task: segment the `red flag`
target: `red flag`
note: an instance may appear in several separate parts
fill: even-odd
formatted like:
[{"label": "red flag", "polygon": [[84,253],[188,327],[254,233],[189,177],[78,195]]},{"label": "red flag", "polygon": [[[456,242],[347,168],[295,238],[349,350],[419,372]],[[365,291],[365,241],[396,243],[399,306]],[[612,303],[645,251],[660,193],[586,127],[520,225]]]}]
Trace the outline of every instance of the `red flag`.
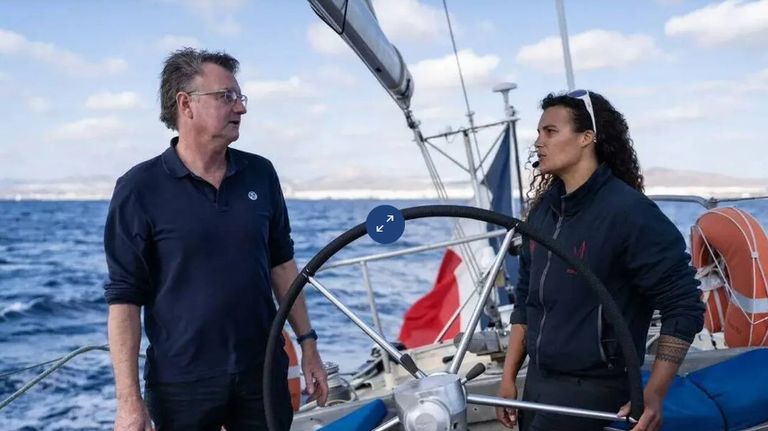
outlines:
[{"label": "red flag", "polygon": [[[443,258],[434,287],[430,292],[415,303],[406,313],[399,337],[400,341],[408,348],[413,348],[433,343],[435,339],[459,306],[459,291],[455,271],[462,263],[462,258],[449,247]],[[460,322],[457,317],[443,338],[450,340],[459,332]]]}]

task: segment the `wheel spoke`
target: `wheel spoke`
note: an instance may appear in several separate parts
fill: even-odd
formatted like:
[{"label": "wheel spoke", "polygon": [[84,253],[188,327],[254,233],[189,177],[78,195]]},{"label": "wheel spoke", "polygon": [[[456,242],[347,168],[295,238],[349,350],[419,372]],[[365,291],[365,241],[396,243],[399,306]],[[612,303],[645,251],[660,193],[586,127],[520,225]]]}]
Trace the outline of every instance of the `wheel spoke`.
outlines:
[{"label": "wheel spoke", "polygon": [[400,423],[399,417],[396,416],[391,419],[377,427],[372,431],[383,431],[391,428]]},{"label": "wheel spoke", "polygon": [[506,254],[512,241],[514,233],[514,229],[510,229],[505,236],[499,251],[496,255],[493,264],[488,273],[485,279],[484,285],[479,297],[478,302],[473,311],[468,325],[465,330],[450,366],[448,372],[455,374],[457,373],[462,363],[467,350],[476,327],[480,319],[483,309],[493,287],[497,274],[503,263]]},{"label": "wheel spoke", "polygon": [[477,395],[471,394],[467,396],[467,404],[483,405],[495,407],[509,407],[519,409],[543,411],[553,413],[597,419],[617,421],[626,421],[632,423],[637,422],[633,419],[619,416],[615,413],[611,413],[584,409],[567,407],[516,400],[505,399],[505,398],[482,395]]},{"label": "wheel spoke", "polygon": [[365,322],[346,306],[334,295],[315,278],[310,276],[308,279],[309,283],[328,299],[332,303],[375,342],[383,349],[394,358],[415,377],[419,378],[426,377],[425,373],[418,369],[410,356],[402,353],[390,343],[380,334],[368,326]]}]

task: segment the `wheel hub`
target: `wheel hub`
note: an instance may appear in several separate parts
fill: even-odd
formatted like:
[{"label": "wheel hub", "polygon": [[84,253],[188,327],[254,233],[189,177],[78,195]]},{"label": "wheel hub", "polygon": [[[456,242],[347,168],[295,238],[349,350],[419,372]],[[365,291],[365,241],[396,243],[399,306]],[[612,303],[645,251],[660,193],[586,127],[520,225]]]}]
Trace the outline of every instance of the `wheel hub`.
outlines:
[{"label": "wheel hub", "polygon": [[394,398],[400,420],[406,431],[433,431],[466,430],[467,423],[466,414],[466,396],[459,376],[455,374],[440,374],[429,375],[424,378],[405,382],[394,389]]}]

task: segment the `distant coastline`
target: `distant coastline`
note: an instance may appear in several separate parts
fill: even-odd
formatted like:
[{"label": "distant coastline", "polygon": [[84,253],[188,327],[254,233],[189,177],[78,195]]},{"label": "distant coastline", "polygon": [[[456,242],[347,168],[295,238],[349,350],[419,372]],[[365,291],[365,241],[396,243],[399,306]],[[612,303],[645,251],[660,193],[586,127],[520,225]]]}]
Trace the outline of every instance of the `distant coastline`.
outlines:
[{"label": "distant coastline", "polygon": [[[343,176],[330,176],[299,182],[283,179],[283,189],[286,199],[311,200],[357,200],[362,199],[385,200],[429,200],[438,198],[430,179],[421,177],[395,178]],[[705,197],[744,197],[768,195],[768,178],[740,178],[703,172],[675,170],[663,168],[652,168],[645,171],[646,193],[650,195],[693,195]],[[73,201],[110,200],[115,179],[107,177],[83,177],[54,180],[31,181],[7,179],[0,179],[0,201]],[[445,186],[451,199],[466,199],[472,196],[472,188],[468,181],[446,181]]]}]

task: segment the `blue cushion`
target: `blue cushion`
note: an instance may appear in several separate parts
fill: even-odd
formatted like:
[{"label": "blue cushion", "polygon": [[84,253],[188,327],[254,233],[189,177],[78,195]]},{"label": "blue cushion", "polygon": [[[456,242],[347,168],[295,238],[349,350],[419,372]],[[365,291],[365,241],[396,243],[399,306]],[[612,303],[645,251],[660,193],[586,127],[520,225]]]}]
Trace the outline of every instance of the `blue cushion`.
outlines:
[{"label": "blue cushion", "polygon": [[387,410],[386,406],[382,400],[377,399],[359,408],[329,424],[321,428],[320,431],[346,431],[351,430],[368,431],[372,430],[379,425],[387,414]]},{"label": "blue cushion", "polygon": [[768,349],[756,349],[703,369],[688,374],[687,379],[695,384],[718,404],[725,417],[726,423],[729,430],[742,430],[768,421]]},{"label": "blue cushion", "polygon": [[[663,420],[662,431],[681,430],[712,431],[724,431],[725,427],[720,411],[713,401],[693,384],[682,377],[676,376],[671,385],[663,404]],[[649,371],[642,370],[643,385],[646,386],[649,376]],[[615,428],[628,429],[625,423],[616,422],[610,426]]]}]

